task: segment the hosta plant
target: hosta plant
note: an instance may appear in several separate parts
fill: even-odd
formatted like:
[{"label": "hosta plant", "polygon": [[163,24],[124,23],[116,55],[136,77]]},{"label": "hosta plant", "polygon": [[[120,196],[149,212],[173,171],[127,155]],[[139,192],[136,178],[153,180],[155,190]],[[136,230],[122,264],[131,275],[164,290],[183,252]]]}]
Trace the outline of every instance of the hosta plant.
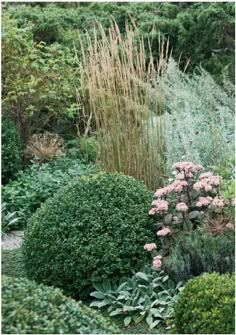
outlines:
[{"label": "hosta plant", "polygon": [[16,212],[9,212],[7,209],[7,205],[6,203],[2,203],[2,213],[1,228],[1,232],[2,236],[4,235],[11,230],[18,227],[18,223],[19,219]]},{"label": "hosta plant", "polygon": [[95,291],[90,294],[91,296],[97,298],[90,305],[91,307],[106,308],[110,316],[114,316],[121,315],[124,319],[124,325],[127,326],[133,322],[137,324],[145,319],[150,329],[152,329],[162,322],[170,318],[173,312],[173,306],[176,300],[181,283],[176,286],[163,271],[159,272],[147,266],[145,266],[142,272],[137,272],[130,278],[122,278],[118,285],[104,279],[103,282],[99,284],[94,284]]},{"label": "hosta plant", "polygon": [[161,238],[162,242],[162,254],[164,255],[168,254],[170,245],[171,237],[180,231],[190,232],[199,225],[200,220],[209,222],[210,218],[221,219],[225,216],[224,207],[229,206],[229,200],[222,197],[220,192],[221,176],[214,176],[212,172],[198,173],[203,169],[202,165],[196,165],[191,162],[178,162],[173,165],[173,168],[177,170],[175,173],[175,180],[170,184],[160,189],[158,189],[154,195],[157,199],[152,202],[153,208],[150,209],[149,214],[157,216],[158,221],[155,225],[155,229],[157,230],[157,236]]}]

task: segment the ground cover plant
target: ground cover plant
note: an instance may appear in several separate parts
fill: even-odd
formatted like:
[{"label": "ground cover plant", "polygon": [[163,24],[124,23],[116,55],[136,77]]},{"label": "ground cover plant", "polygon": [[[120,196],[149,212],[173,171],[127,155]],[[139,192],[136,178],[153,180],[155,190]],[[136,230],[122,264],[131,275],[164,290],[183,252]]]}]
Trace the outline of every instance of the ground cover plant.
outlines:
[{"label": "ground cover plant", "polygon": [[[99,314],[93,311],[87,307],[63,295],[59,289],[36,284],[25,278],[15,278],[3,276],[2,281],[2,309],[3,315],[2,332],[6,334],[25,334],[29,333],[34,334],[95,334],[113,333],[117,330],[111,324]],[[12,298],[14,295],[14,301]]]},{"label": "ground cover plant", "polygon": [[105,173],[81,178],[77,181],[61,190],[51,199],[47,200],[33,216],[30,224],[27,229],[23,246],[24,259],[28,276],[40,282],[63,288],[67,293],[78,298],[88,298],[93,288],[92,284],[106,278],[115,281],[121,277],[130,274],[132,270],[138,270],[147,262],[148,256],[142,247],[153,235],[148,214],[148,203],[151,199],[151,192],[140,182],[131,177],[120,174],[109,174]]}]

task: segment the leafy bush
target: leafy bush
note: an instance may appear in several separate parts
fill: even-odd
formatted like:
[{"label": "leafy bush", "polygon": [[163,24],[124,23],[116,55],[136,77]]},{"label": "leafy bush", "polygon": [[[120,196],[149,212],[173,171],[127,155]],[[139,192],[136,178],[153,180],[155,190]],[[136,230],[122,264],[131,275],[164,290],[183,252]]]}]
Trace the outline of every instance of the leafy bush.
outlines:
[{"label": "leafy bush", "polygon": [[6,334],[80,334],[112,333],[116,329],[108,323],[103,317],[89,308],[63,295],[60,290],[49,287],[43,285],[39,285],[24,278],[12,278],[3,276],[2,281],[2,332]]},{"label": "leafy bush", "polygon": [[2,275],[10,276],[15,277],[26,277],[26,275],[23,258],[22,252],[22,248],[18,248],[14,249],[2,249],[1,254],[2,254],[1,261],[1,265]]},{"label": "leafy bush", "polygon": [[189,281],[179,295],[177,302],[174,308],[175,314],[174,318],[176,330],[180,334],[235,334],[235,315],[234,311],[235,305],[235,276],[231,274],[220,275],[217,273],[208,274],[206,273],[201,276]]},{"label": "leafy bush", "polygon": [[143,266],[147,260],[147,256],[142,247],[145,242],[151,238],[152,234],[148,228],[150,223],[147,212],[151,194],[143,184],[131,177],[118,174],[99,174],[94,176],[84,177],[57,193],[53,199],[49,199],[35,214],[32,219],[32,225],[28,226],[23,247],[26,268],[29,276],[37,281],[63,288],[68,293],[81,298],[87,297],[91,291],[93,282],[99,282],[103,279],[118,280],[122,276],[129,275],[132,270],[136,270]]},{"label": "leafy bush", "polygon": [[11,178],[15,177],[18,172],[21,168],[21,155],[22,155],[20,138],[16,128],[14,124],[9,118],[3,117],[2,122],[2,153],[1,151],[2,157],[2,181],[5,185]]},{"label": "leafy bush", "polygon": [[36,161],[26,170],[20,172],[17,179],[11,182],[2,189],[2,196],[3,200],[7,205],[7,210],[10,212],[16,212],[18,219],[18,226],[26,226],[27,221],[41,204],[49,198],[61,188],[71,182],[72,179],[80,177],[80,176],[93,173],[96,169],[94,165],[86,165],[85,162],[78,158],[76,150],[71,149],[67,154],[61,156],[56,160],[41,165]]},{"label": "leafy bush", "polygon": [[97,299],[89,305],[100,308],[104,307],[107,308],[110,316],[121,315],[124,319],[124,325],[127,326],[133,321],[137,324],[145,319],[151,329],[155,327],[163,320],[165,320],[172,316],[173,310],[173,305],[176,300],[179,287],[180,287],[181,283],[176,286],[163,272],[154,271],[147,265],[142,272],[138,272],[128,279],[125,278],[120,281],[119,285],[111,283],[107,280],[103,280],[102,283],[94,285],[96,291],[89,294]]},{"label": "leafy bush", "polygon": [[235,251],[235,243],[234,232],[229,231],[226,235],[213,237],[208,231],[208,233],[198,230],[191,233],[191,235],[179,236],[176,240],[176,245],[172,248],[170,258],[165,263],[164,261],[163,269],[175,282],[184,281],[199,275],[204,272],[211,272],[215,271],[221,273],[230,272],[234,272],[235,258],[234,259]]},{"label": "leafy bush", "polygon": [[86,138],[83,138],[80,143],[80,150],[84,158],[87,162],[94,162],[96,161],[96,157],[97,151],[96,142],[94,138],[90,137]]}]

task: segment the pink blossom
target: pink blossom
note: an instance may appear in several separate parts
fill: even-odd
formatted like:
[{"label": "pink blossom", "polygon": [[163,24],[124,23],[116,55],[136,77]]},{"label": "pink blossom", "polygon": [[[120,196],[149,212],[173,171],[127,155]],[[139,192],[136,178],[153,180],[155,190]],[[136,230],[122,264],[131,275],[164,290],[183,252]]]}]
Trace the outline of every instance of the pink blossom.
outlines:
[{"label": "pink blossom", "polygon": [[236,197],[232,198],[231,202],[232,206],[235,206],[235,202],[236,198],[234,198]]},{"label": "pink blossom", "polygon": [[207,206],[211,203],[212,199],[210,196],[206,196],[208,197],[199,197],[199,200],[196,204],[197,207]]},{"label": "pink blossom", "polygon": [[176,210],[185,212],[186,211],[188,210],[188,206],[183,202],[181,202],[177,204],[176,209]]},{"label": "pink blossom", "polygon": [[198,191],[200,191],[200,189],[204,188],[204,183],[203,185],[202,181],[198,181],[200,182],[196,182],[193,186],[193,190],[194,189]]},{"label": "pink blossom", "polygon": [[162,189],[158,189],[155,193],[154,196],[158,198],[159,198],[166,194],[166,189],[164,188],[160,188]]},{"label": "pink blossom", "polygon": [[180,193],[186,185],[187,187],[188,185],[188,183],[186,181],[176,180],[171,184],[170,183],[169,188],[174,192]]},{"label": "pink blossom", "polygon": [[219,184],[220,186],[221,178],[220,176],[211,176],[209,179],[209,183],[212,185],[218,186]]},{"label": "pink blossom", "polygon": [[158,211],[158,212],[167,211],[168,209],[168,202],[164,200],[154,200],[152,203],[153,206],[157,206],[156,207]]},{"label": "pink blossom", "polygon": [[159,256],[154,257],[153,262],[153,267],[159,270],[160,269],[162,265],[162,261],[161,260],[162,256],[158,255]]},{"label": "pink blossom", "polygon": [[208,172],[201,174],[199,177],[199,179],[202,179],[211,177],[213,174],[212,172]]},{"label": "pink blossom", "polygon": [[158,213],[158,209],[156,208],[151,208],[149,211],[149,215],[154,215],[154,214]]},{"label": "pink blossom", "polygon": [[198,164],[199,165],[196,165],[191,162],[178,162],[174,164],[173,167],[174,168],[180,171],[184,171],[188,173],[193,172],[200,170],[204,169],[203,168],[202,165]]},{"label": "pink blossom", "polygon": [[144,249],[148,251],[151,251],[157,248],[156,244],[154,243],[149,243],[144,245]]},{"label": "pink blossom", "polygon": [[168,227],[164,227],[164,228],[160,230],[157,232],[157,236],[165,236],[171,233],[171,231]]},{"label": "pink blossom", "polygon": [[216,196],[213,200],[212,204],[217,207],[222,208],[223,208],[225,204],[226,204],[225,199],[219,198],[221,197]]},{"label": "pink blossom", "polygon": [[185,178],[184,173],[179,173],[176,175],[176,179],[179,180],[184,180]]}]

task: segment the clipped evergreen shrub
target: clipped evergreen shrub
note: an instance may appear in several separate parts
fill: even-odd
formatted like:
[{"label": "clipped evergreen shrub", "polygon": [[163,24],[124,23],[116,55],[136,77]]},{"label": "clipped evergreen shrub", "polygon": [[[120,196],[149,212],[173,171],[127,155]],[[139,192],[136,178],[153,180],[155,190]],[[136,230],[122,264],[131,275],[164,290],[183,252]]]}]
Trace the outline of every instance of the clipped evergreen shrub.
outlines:
[{"label": "clipped evergreen shrub", "polygon": [[20,137],[14,123],[9,119],[3,116],[2,121],[2,147],[1,151],[2,157],[2,181],[4,185],[12,178],[16,175],[21,168],[22,153],[21,146]]},{"label": "clipped evergreen shrub", "polygon": [[204,274],[189,281],[181,292],[174,308],[174,320],[176,329],[176,333],[181,334],[235,334],[235,315],[234,311],[235,299],[235,278],[234,274],[229,274],[220,275],[217,273],[204,273]]},{"label": "clipped evergreen shrub", "polygon": [[104,318],[98,313],[76,301],[63,295],[59,289],[36,284],[36,283],[25,278],[14,278],[3,276],[2,279],[2,333],[7,334],[97,334],[111,333],[115,331],[114,327]]},{"label": "clipped evergreen shrub", "polygon": [[128,276],[134,271],[140,270],[145,264],[149,255],[143,248],[144,244],[153,239],[153,234],[150,228],[151,222],[148,216],[149,204],[152,198],[151,192],[140,182],[131,177],[120,174],[99,174],[94,176],[84,177],[60,191],[53,198],[48,200],[32,217],[32,224],[27,228],[23,249],[26,268],[29,277],[43,283],[62,288],[69,294],[81,298],[86,298],[93,289],[92,282],[99,282],[105,278],[117,281],[123,276]]},{"label": "clipped evergreen shrub", "polygon": [[235,239],[234,232],[230,231],[224,235],[214,236],[209,232],[205,232],[197,230],[188,235],[178,236],[173,247],[168,261],[164,262],[163,269],[169,276],[173,280],[177,283],[180,281],[184,282],[205,272],[217,272],[222,274],[228,272],[235,272]]}]

